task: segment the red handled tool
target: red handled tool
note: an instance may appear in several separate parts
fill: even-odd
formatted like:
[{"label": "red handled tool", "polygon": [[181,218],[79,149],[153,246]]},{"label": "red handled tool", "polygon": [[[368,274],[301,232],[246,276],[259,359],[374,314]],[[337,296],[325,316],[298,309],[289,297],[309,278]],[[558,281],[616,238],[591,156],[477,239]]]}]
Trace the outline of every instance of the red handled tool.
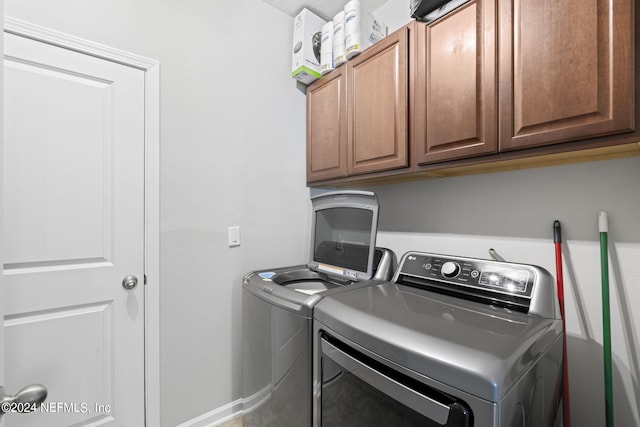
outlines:
[{"label": "red handled tool", "polygon": [[561,227],[560,223],[557,219],[553,224],[554,234],[555,257],[556,265],[557,291],[563,327],[563,415],[563,423],[565,427],[570,427],[570,400],[569,389],[568,364],[566,338],[566,321],[564,299],[563,272],[562,267],[562,248]]}]

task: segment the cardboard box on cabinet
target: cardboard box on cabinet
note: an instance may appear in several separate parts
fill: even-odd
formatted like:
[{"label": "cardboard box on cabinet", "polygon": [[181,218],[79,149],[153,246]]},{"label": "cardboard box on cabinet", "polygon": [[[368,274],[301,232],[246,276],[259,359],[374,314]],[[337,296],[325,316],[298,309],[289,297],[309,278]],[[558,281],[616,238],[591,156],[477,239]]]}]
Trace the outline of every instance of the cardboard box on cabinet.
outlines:
[{"label": "cardboard box on cabinet", "polygon": [[294,19],[293,45],[292,62],[292,77],[297,80],[305,84],[309,84],[321,77],[320,54],[322,28],[326,21],[304,7]]},{"label": "cardboard box on cabinet", "polygon": [[345,20],[345,46],[346,58],[349,59],[358,54],[387,36],[387,27],[385,23],[363,7],[360,0],[352,0],[347,2],[344,8]]}]

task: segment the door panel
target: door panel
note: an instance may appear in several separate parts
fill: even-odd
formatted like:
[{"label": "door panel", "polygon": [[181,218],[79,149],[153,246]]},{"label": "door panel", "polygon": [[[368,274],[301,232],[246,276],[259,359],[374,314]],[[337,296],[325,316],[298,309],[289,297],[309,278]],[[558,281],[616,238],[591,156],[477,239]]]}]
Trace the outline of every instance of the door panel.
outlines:
[{"label": "door panel", "polygon": [[307,92],[307,181],[312,182],[327,179],[347,176],[347,155],[346,138],[347,126],[346,79],[345,66],[335,70],[317,83],[310,86]]},{"label": "door panel", "polygon": [[[144,425],[144,318],[143,314],[144,180],[144,71],[15,35],[5,34],[5,132],[3,170],[5,333],[6,389],[13,392],[29,383],[43,383],[50,391],[43,410],[28,414],[8,414],[5,418],[6,426],[61,426],[97,423],[104,425]],[[129,274],[139,277],[140,286],[126,291],[120,282]]]},{"label": "door panel", "polygon": [[404,28],[393,33],[347,63],[348,101],[348,140],[349,174],[360,174],[400,168],[409,166],[408,145],[409,141],[408,122],[408,81],[409,77],[408,50],[408,29]]},{"label": "door panel", "polygon": [[633,87],[632,1],[627,0],[568,0],[561,2],[546,0],[516,0],[501,3],[500,16],[500,150],[543,145],[589,137],[634,130]]},{"label": "door panel", "polygon": [[415,116],[416,160],[418,164],[423,164],[468,157],[497,151],[497,128],[496,43],[495,22],[496,0],[473,0],[446,16],[428,25],[417,25],[417,66]]},{"label": "door panel", "polygon": [[[113,97],[114,85],[84,76],[77,76],[65,70],[54,70],[8,58],[6,62],[7,92],[9,107],[6,114],[8,143],[5,149],[6,156],[5,173],[8,183],[4,196],[7,212],[5,236],[5,269],[21,269],[31,266],[53,265],[66,266],[98,261],[112,261],[112,207],[110,202],[113,197]],[[12,142],[22,139],[28,143],[17,144]]]},{"label": "door panel", "polygon": [[[100,404],[114,406],[112,381],[113,373],[114,344],[110,336],[113,323],[113,303],[103,303],[94,305],[65,307],[52,312],[31,312],[21,316],[8,316],[5,320],[5,331],[7,346],[7,380],[9,384],[42,383],[48,385],[49,397],[44,409],[50,410],[51,414],[8,414],[6,425],[56,425],[69,425],[91,421],[115,420],[112,413],[96,411],[94,404]],[[69,410],[46,406],[61,399],[73,405]],[[87,405],[85,410],[97,413],[83,414],[83,404]],[[82,381],[78,381],[78,374],[82,374]]]}]

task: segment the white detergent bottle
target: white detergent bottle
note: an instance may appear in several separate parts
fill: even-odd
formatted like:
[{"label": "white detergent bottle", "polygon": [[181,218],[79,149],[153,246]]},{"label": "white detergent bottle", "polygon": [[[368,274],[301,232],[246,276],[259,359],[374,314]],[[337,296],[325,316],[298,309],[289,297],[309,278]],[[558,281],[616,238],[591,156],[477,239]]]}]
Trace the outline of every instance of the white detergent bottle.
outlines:
[{"label": "white detergent bottle", "polygon": [[344,29],[345,21],[345,15],[344,11],[339,11],[335,16],[333,21],[334,25],[333,48],[333,57],[334,67],[337,67],[343,63],[347,61],[345,50],[345,27]]},{"label": "white detergent bottle", "polygon": [[323,75],[329,72],[334,69],[333,62],[333,44],[334,28],[333,21],[329,21],[322,27],[321,46],[321,74]]}]

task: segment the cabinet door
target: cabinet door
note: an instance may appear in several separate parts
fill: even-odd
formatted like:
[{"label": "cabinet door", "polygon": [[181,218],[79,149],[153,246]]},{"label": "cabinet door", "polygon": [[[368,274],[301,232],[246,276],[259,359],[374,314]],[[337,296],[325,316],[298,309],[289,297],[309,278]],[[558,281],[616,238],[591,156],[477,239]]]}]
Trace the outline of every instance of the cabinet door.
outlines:
[{"label": "cabinet door", "polygon": [[347,63],[348,81],[348,158],[349,174],[361,174],[405,167],[409,166],[408,146],[408,28],[403,28],[388,36]]},{"label": "cabinet door", "polygon": [[500,150],[543,145],[601,135],[630,131],[634,129],[633,106],[633,68],[632,18],[633,0],[511,0],[500,2],[500,114]]},{"label": "cabinet door", "polygon": [[347,128],[346,81],[345,66],[335,70],[307,88],[307,181],[311,182],[347,176]]},{"label": "cabinet door", "polygon": [[417,31],[415,104],[412,117],[415,131],[415,150],[417,164],[424,164],[497,152],[496,26],[496,0],[476,0],[468,3],[444,17],[426,26],[418,24]]}]

